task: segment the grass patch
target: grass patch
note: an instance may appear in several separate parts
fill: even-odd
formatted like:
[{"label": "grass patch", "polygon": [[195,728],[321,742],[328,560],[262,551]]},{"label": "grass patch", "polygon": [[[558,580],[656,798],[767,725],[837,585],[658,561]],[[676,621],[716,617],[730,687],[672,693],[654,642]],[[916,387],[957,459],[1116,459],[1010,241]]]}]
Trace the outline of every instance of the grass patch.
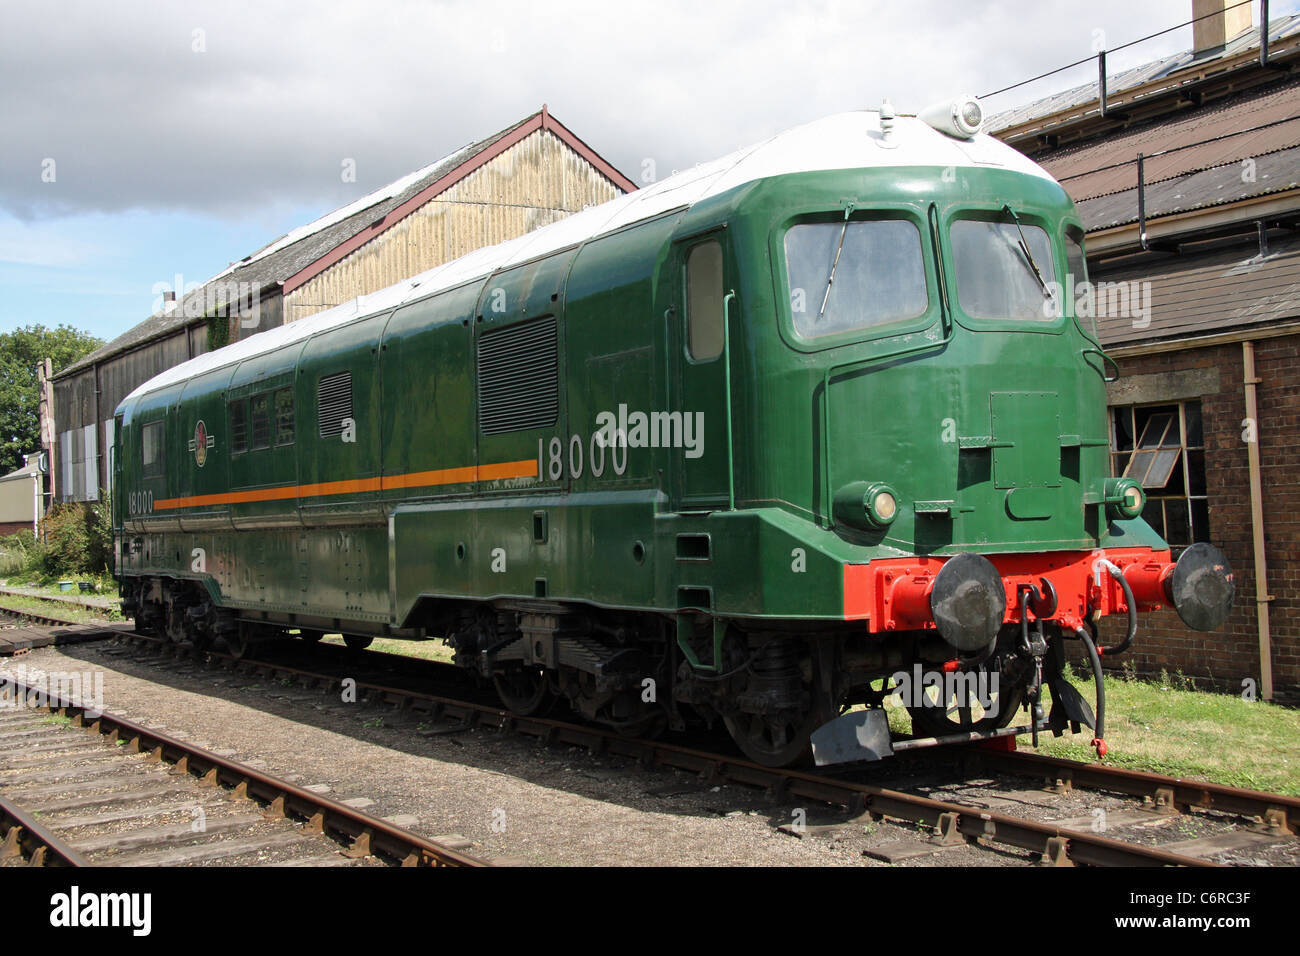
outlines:
[{"label": "grass patch", "polygon": [[[385,638],[375,638],[368,649],[385,653],[419,659],[451,663],[453,656],[453,650],[440,639],[429,638],[418,640],[408,640]],[[337,646],[345,646],[342,636],[337,634],[329,634],[322,638],[322,643],[333,644]]]},{"label": "grass patch", "polygon": [[81,624],[112,622],[120,622],[124,619],[118,606],[106,609],[93,608],[68,602],[51,603],[35,597],[28,597],[9,594],[0,594],[0,607],[8,608],[41,616],[55,618]]},{"label": "grass patch", "polygon": [[71,580],[75,582],[88,581],[94,584],[95,590],[92,596],[99,598],[116,599],[118,592],[118,583],[111,575],[104,573],[71,572],[66,574],[53,574],[42,571],[32,571],[28,570],[9,574],[0,581],[0,586],[26,588],[53,596],[76,597],[81,595],[79,587],[75,587],[71,592],[60,592],[58,585],[60,581]]},{"label": "grass patch", "polygon": [[66,715],[52,714],[45,717],[41,720],[41,724],[63,727],[67,727],[71,725],[72,719]]},{"label": "grass patch", "polygon": [[[1236,696],[1187,689],[1181,677],[1151,681],[1105,676],[1107,763],[1121,767],[1291,795],[1300,795],[1300,711],[1261,701],[1248,701]],[[1040,751],[1049,755],[1084,761],[1096,759],[1085,733],[1076,736],[1040,737]],[[1091,705],[1094,697],[1093,681],[1071,676],[1071,682]],[[1050,710],[1050,693],[1044,688],[1045,709]]]},{"label": "grass patch", "polygon": [[[1140,680],[1129,674],[1105,676],[1107,765],[1300,797],[1300,710],[1260,701],[1248,701],[1233,695],[1194,690],[1193,680],[1178,674],[1155,680]],[[1085,762],[1097,759],[1090,745],[1091,735],[1086,728],[1079,735],[1040,735],[1038,753]],[[892,734],[911,735],[911,718],[904,706],[888,696],[885,708]],[[1076,675],[1067,665],[1066,676],[1091,707],[1095,697],[1091,674]],[[1051,712],[1051,691],[1043,685],[1044,713]],[[1026,734],[1017,741],[1021,750],[1035,753]],[[1013,722],[1026,723],[1028,714],[1018,710]]]}]

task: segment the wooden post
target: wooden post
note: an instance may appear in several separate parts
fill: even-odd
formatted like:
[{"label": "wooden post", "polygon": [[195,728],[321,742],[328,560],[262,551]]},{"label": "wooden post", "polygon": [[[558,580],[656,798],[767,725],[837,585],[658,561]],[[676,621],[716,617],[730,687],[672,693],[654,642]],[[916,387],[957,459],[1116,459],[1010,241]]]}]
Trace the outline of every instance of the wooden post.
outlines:
[{"label": "wooden post", "polygon": [[1269,607],[1272,597],[1268,592],[1267,579],[1267,565],[1265,549],[1262,482],[1260,466],[1259,443],[1261,431],[1258,419],[1256,388],[1260,381],[1256,376],[1253,341],[1243,341],[1243,372],[1247,426],[1253,432],[1247,444],[1249,468],[1249,482],[1253,537],[1255,584],[1261,680],[1261,699],[1271,700],[1273,696]]},{"label": "wooden post", "polygon": [[42,446],[46,452],[49,480],[48,486],[51,504],[56,500],[57,490],[57,467],[55,449],[57,438],[55,430],[52,380],[52,360],[47,357],[38,367],[38,382],[40,390],[39,401],[39,425]]}]

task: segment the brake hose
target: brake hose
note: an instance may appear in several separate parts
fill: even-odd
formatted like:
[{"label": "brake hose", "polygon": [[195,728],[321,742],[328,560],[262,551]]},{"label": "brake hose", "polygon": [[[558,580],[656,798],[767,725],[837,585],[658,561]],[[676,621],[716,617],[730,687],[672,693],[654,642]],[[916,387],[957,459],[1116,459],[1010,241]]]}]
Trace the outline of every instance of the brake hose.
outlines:
[{"label": "brake hose", "polygon": [[1078,627],[1075,634],[1083,642],[1088,654],[1092,668],[1096,692],[1096,702],[1094,731],[1095,735],[1090,744],[1097,750],[1098,757],[1104,757],[1107,751],[1104,734],[1105,693],[1099,649],[1085,627]]},{"label": "brake hose", "polygon": [[1123,592],[1127,606],[1128,628],[1124,639],[1117,644],[1106,646],[1097,646],[1096,651],[1099,656],[1116,656],[1129,648],[1136,634],[1138,625],[1136,601],[1131,587],[1124,576],[1120,568],[1111,562],[1103,559],[1102,561],[1111,575],[1119,584]]}]

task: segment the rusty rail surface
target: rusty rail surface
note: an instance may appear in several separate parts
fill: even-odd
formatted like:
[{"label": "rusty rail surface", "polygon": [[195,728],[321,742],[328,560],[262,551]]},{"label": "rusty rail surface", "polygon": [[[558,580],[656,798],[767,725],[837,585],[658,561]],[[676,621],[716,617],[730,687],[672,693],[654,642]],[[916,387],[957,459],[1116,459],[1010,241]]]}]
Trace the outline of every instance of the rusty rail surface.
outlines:
[{"label": "rusty rail surface", "polygon": [[82,867],[90,865],[82,855],[18,806],[0,797],[0,858],[0,863],[17,859],[24,861],[25,865],[37,867]]},{"label": "rusty rail surface", "polygon": [[1077,786],[1141,797],[1155,807],[1182,812],[1192,808],[1222,812],[1252,819],[1279,833],[1300,833],[1300,798],[1094,763],[1088,763],[1024,752],[978,750],[977,759],[988,768],[1017,775],[1043,778],[1051,785],[1061,788]]},{"label": "rusty rail surface", "polygon": [[[112,630],[122,633],[128,633],[110,625],[87,625],[86,622],[71,621],[41,614],[33,610],[15,608],[0,604],[0,614],[31,621],[41,625],[56,627],[101,626],[106,630]],[[100,610],[87,605],[79,605],[88,613]],[[35,595],[27,596],[35,600],[46,600]]]}]

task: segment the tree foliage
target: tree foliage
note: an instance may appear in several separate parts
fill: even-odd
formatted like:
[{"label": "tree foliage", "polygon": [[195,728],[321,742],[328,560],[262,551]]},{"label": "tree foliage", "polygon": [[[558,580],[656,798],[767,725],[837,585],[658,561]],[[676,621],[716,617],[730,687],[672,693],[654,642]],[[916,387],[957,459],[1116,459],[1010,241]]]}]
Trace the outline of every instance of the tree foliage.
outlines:
[{"label": "tree foliage", "polygon": [[22,467],[24,455],[40,449],[39,418],[39,390],[36,367],[48,356],[56,373],[102,345],[102,340],[64,324],[52,330],[38,324],[0,334],[0,475]]}]

